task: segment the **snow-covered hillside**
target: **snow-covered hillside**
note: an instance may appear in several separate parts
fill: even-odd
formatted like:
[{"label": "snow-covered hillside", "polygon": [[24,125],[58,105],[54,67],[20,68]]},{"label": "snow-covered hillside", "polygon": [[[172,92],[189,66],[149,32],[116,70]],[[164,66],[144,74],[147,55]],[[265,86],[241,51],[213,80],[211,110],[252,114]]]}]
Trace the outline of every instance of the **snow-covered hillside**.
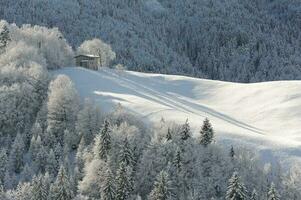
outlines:
[{"label": "snow-covered hillside", "polygon": [[275,156],[283,162],[301,160],[301,126],[300,122],[301,116],[301,81],[288,81],[270,82],[251,84],[242,84],[208,80],[178,76],[155,74],[149,74],[127,71],[116,71],[108,69],[103,69],[97,72],[81,68],[72,67],[70,68],[64,68],[55,72],[57,74],[66,74],[73,80],[82,97],[91,97],[95,102],[99,104],[103,110],[108,110],[117,103],[121,103],[125,107],[150,122],[157,122],[163,117],[167,120],[172,120],[183,124],[187,117],[191,125],[196,136],[205,117],[207,117],[211,120],[216,132],[216,139],[227,145],[240,145],[259,150],[266,160],[273,160]]}]

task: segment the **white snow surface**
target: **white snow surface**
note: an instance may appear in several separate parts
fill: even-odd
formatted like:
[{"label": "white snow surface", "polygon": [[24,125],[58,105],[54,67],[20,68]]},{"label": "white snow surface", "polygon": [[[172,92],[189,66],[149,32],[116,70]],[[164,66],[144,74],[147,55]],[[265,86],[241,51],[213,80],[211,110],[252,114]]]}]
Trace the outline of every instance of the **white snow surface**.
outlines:
[{"label": "white snow surface", "polygon": [[55,71],[55,74],[64,74],[69,76],[75,84],[82,98],[91,97],[106,112],[119,103],[148,122],[159,122],[162,116],[167,120],[184,123],[187,117],[196,137],[203,121],[207,116],[212,123],[216,133],[216,140],[226,146],[235,145],[243,146],[258,151],[266,161],[272,162],[276,159],[287,164],[291,164],[295,162],[301,162],[301,81],[280,81],[246,84],[217,81],[193,78],[182,76],[143,73],[128,71],[120,71],[104,68],[99,71],[94,71],[77,67],[68,67]]}]

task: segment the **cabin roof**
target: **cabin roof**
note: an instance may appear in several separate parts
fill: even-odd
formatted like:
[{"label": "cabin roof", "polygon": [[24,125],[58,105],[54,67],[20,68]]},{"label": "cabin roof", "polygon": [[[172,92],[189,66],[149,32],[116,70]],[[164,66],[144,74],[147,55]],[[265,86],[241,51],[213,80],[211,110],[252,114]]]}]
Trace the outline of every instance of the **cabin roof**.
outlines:
[{"label": "cabin roof", "polygon": [[90,54],[78,54],[80,55],[76,55],[74,58],[80,57],[80,56],[92,58],[100,58],[100,56],[98,56]]}]

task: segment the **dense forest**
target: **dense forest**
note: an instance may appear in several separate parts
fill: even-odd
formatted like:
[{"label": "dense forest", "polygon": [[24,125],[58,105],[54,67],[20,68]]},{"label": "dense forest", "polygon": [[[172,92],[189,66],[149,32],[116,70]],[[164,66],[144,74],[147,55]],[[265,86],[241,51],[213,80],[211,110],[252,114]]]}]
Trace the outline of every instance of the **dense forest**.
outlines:
[{"label": "dense forest", "polygon": [[[105,114],[91,99],[81,100],[70,78],[64,75],[52,76],[48,69],[71,65],[73,52],[63,35],[57,28],[49,29],[44,27],[25,25],[20,27],[0,21],[0,145],[0,200],[85,200],[90,199],[113,200],[141,199],[158,200],[168,200],[172,199],[185,200],[225,199],[229,200],[260,199],[276,200],[283,199],[300,200],[301,174],[300,167],[293,167],[284,173],[280,166],[262,163],[252,151],[234,146],[228,149],[215,142],[217,135],[209,119],[200,122],[199,132],[193,135],[188,120],[183,119],[183,124],[176,124],[165,119],[159,119],[157,124],[147,125],[120,105],[110,112]],[[115,55],[107,45],[102,45],[108,56],[108,60],[112,59]],[[83,51],[91,47],[87,41],[80,46],[79,50]]]},{"label": "dense forest", "polygon": [[253,82],[286,79],[301,79],[301,33],[301,6],[299,0],[178,0],[116,0],[112,1],[104,0],[66,0],[62,1],[56,0],[0,0],[0,18],[19,25],[26,24],[35,24],[50,27],[58,27],[66,37],[67,41],[75,48],[87,39],[100,38],[110,45],[116,53],[116,62],[122,64],[131,70],[172,74],[183,74],[198,77],[240,82]]}]

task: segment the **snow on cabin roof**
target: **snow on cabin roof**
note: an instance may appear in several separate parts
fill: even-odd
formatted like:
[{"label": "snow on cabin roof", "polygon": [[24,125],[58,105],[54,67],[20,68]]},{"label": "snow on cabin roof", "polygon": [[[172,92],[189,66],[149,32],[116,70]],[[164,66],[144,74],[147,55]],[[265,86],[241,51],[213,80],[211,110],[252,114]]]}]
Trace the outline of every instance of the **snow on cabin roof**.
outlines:
[{"label": "snow on cabin roof", "polygon": [[80,54],[74,57],[76,58],[81,56],[93,58],[98,58],[101,56],[98,56],[90,54]]}]

